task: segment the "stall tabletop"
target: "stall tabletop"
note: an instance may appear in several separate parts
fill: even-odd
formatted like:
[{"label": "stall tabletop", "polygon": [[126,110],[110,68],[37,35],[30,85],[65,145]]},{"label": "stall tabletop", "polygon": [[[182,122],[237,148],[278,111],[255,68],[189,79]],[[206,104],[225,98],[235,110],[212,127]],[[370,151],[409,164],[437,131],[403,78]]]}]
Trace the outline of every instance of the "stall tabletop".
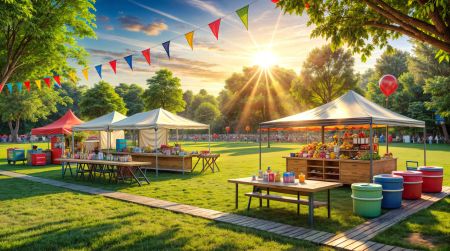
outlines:
[{"label": "stall tabletop", "polygon": [[275,188],[279,189],[295,191],[304,192],[317,192],[343,186],[343,183],[312,180],[307,180],[306,179],[304,183],[300,183],[296,178],[295,183],[273,182],[267,182],[260,179],[252,180],[252,177],[246,177],[244,178],[230,179],[227,181],[231,183],[251,185],[259,187],[270,188]]},{"label": "stall tabletop", "polygon": [[124,162],[113,161],[101,160],[94,160],[80,159],[64,158],[60,158],[55,160],[62,162],[74,163],[91,164],[107,165],[124,166],[147,166],[153,164],[150,162],[140,162],[136,161]]}]

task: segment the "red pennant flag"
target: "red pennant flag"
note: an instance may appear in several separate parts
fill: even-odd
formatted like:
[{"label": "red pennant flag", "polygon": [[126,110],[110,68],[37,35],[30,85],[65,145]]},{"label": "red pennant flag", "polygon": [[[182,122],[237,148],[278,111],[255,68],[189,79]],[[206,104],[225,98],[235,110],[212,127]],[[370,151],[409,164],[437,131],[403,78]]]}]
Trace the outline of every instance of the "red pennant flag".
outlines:
[{"label": "red pennant flag", "polygon": [[117,60],[113,60],[109,62],[110,65],[115,74],[116,74],[116,66]]},{"label": "red pennant flag", "polygon": [[142,53],[149,65],[151,64],[150,52],[150,48],[143,50]]},{"label": "red pennant flag", "polygon": [[210,23],[209,22],[209,26],[212,32],[218,41],[218,38],[220,26],[221,18],[218,19]]},{"label": "red pennant flag", "polygon": [[1,84],[0,87],[0,93],[1,93],[5,85],[6,84]]},{"label": "red pennant flag", "polygon": [[56,81],[59,86],[61,86],[60,76],[56,76],[58,75],[54,76],[53,77],[55,81]]},{"label": "red pennant flag", "polygon": [[25,81],[24,84],[28,92],[30,92],[30,81]]},{"label": "red pennant flag", "polygon": [[44,80],[48,87],[51,88],[51,79],[49,78],[44,78]]}]

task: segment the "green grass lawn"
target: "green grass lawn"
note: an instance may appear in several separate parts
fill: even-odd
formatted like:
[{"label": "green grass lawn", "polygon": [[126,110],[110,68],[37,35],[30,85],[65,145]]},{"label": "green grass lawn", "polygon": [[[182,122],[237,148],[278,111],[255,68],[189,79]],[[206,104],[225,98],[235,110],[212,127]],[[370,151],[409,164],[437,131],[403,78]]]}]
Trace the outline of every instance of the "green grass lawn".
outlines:
[{"label": "green grass lawn", "polygon": [[[228,183],[226,179],[255,175],[258,169],[258,145],[254,143],[234,143],[218,142],[212,144],[212,150],[222,154],[218,162],[222,172],[201,174],[197,173],[183,175],[176,173],[162,173],[157,177],[150,172],[151,184],[140,187],[136,185],[122,184],[93,183],[81,181],[76,181],[69,177],[64,179],[65,181],[100,187],[107,189],[125,192],[173,201],[228,212],[232,212],[294,225],[307,227],[307,208],[302,206],[301,211],[301,216],[296,216],[296,205],[276,202],[271,203],[271,208],[258,208],[255,201],[250,211],[246,210],[247,199],[243,194],[251,190],[251,187],[241,186],[239,200],[240,206],[238,210],[234,209],[234,185]],[[332,220],[327,219],[325,208],[316,209],[316,229],[335,233],[342,232],[364,222],[366,220],[352,214],[352,202],[350,196],[351,192],[349,187],[344,187],[332,191]],[[279,143],[273,143],[271,149],[263,147],[263,168],[271,166],[273,170],[285,171],[285,160],[281,157],[299,149],[299,144]],[[450,145],[433,145],[428,148],[427,155],[428,165],[439,165],[445,167],[445,185],[450,185],[450,166],[448,162],[450,155]],[[390,149],[398,159],[398,169],[405,169],[405,160],[417,160],[422,163],[423,159],[422,145],[393,144]],[[60,166],[33,167],[23,166],[9,166],[3,161],[0,169],[10,170],[37,176],[61,180]],[[207,143],[198,143],[186,142],[182,146],[189,151],[207,149]],[[0,159],[6,156],[6,145],[0,145]],[[324,195],[318,195],[318,199],[324,199]]]},{"label": "green grass lawn", "polygon": [[281,237],[262,232],[220,223],[158,209],[154,209],[93,195],[87,195],[38,183],[6,177],[0,175],[0,250],[142,250],[318,250],[327,250],[327,248],[316,246],[308,242]]}]

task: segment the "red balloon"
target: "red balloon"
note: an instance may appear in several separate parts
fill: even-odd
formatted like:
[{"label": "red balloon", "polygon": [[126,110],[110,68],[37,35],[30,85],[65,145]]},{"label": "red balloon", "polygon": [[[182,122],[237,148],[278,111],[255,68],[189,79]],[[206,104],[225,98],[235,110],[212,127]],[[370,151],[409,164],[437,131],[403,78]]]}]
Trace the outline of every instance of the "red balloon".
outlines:
[{"label": "red balloon", "polygon": [[277,2],[278,4],[279,0],[271,0],[272,2],[276,4]]},{"label": "red balloon", "polygon": [[397,79],[392,75],[388,74],[383,76],[382,77],[379,81],[379,87],[386,97],[388,97],[394,93],[397,90],[398,86]]},{"label": "red balloon", "polygon": [[305,4],[305,9],[308,10],[309,10],[310,6],[310,5],[307,1]]}]

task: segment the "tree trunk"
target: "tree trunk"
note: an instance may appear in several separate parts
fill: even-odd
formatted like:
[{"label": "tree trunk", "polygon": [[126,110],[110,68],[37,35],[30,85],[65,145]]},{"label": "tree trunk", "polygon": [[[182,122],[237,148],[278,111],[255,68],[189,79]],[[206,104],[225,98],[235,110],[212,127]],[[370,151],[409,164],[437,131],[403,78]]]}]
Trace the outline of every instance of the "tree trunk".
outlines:
[{"label": "tree trunk", "polygon": [[443,133],[445,139],[443,140],[447,143],[449,143],[450,142],[449,139],[449,135],[447,130],[446,125],[445,123],[442,123],[441,126]]},{"label": "tree trunk", "polygon": [[11,135],[11,141],[14,142],[18,142],[18,133],[20,125],[20,121],[19,119],[15,121],[15,127],[13,127],[13,121],[8,121],[8,123]]}]

